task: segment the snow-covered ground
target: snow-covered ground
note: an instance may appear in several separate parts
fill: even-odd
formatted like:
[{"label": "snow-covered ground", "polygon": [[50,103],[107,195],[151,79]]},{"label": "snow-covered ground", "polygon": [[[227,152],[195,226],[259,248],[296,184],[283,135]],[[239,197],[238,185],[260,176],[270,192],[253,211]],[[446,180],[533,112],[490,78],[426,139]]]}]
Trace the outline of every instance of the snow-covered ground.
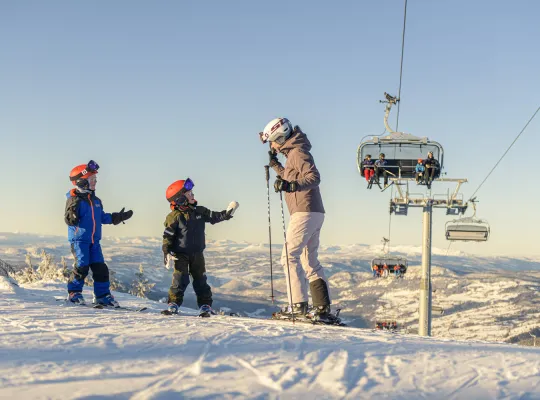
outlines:
[{"label": "snow-covered ground", "polygon": [[[434,249],[432,276],[433,280],[433,304],[444,309],[444,315],[433,314],[432,335],[439,338],[501,341],[533,345],[532,333],[540,338],[540,262],[531,259],[471,256],[462,252],[452,252],[446,257],[446,250]],[[394,320],[410,333],[416,333],[418,324],[418,290],[420,283],[420,248],[412,246],[393,246],[393,254],[408,257],[410,267],[404,279],[374,279],[369,271],[370,260],[380,254],[381,247],[358,244],[346,246],[321,246],[320,257],[330,281],[334,308],[342,307],[342,316],[351,327],[372,328],[377,320]],[[227,307],[244,314],[257,312],[261,315],[269,315],[286,301],[284,276],[279,261],[281,246],[277,245],[273,249],[275,306],[270,301],[269,249],[267,245],[209,240],[205,253],[208,274],[217,307]],[[157,238],[107,238],[101,243],[107,263],[117,273],[117,277],[129,286],[141,263],[150,281],[156,284],[149,298],[156,299],[165,297],[171,280],[171,273],[162,266],[161,241]],[[37,265],[40,248],[55,254],[57,261],[62,256],[70,257],[70,250],[64,237],[1,233],[0,238],[0,259],[22,261],[27,253],[33,254],[33,262]],[[196,303],[190,286],[184,306],[195,307]]]},{"label": "snow-covered ground", "polygon": [[148,310],[142,313],[117,310],[97,310],[89,307],[71,306],[55,300],[55,296],[65,296],[64,285],[56,283],[37,283],[21,287],[10,285],[6,278],[0,277],[0,399],[170,399],[189,398],[220,399],[240,398],[263,399],[364,399],[540,399],[540,348],[476,341],[461,341],[376,332],[367,329],[315,326],[257,319],[219,316],[203,319],[191,315],[166,317],[159,314],[164,304],[123,294],[115,294],[122,305],[133,307],[147,306]]}]

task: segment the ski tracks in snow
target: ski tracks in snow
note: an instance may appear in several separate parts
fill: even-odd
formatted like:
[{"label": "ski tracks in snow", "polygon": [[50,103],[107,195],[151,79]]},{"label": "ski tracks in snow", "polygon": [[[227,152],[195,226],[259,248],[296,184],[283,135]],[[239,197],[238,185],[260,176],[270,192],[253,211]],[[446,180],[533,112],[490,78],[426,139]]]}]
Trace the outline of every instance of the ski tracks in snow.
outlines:
[{"label": "ski tracks in snow", "polygon": [[219,316],[204,319],[185,316],[163,317],[158,312],[160,305],[142,300],[130,300],[149,307],[149,313],[120,313],[83,307],[61,307],[54,303],[51,292],[43,289],[43,298],[32,296],[32,302],[12,308],[17,299],[8,293],[0,299],[0,397],[30,399],[47,397],[60,399],[83,398],[156,399],[197,398],[302,398],[357,399],[481,398],[528,399],[540,398],[540,351],[536,349],[482,342],[461,342],[340,327],[330,327],[265,320]]}]

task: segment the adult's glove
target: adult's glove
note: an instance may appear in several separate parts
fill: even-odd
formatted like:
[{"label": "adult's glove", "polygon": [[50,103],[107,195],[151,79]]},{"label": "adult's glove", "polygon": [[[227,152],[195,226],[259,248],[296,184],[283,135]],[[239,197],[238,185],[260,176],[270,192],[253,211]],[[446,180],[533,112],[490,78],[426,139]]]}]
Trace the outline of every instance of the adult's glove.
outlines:
[{"label": "adult's glove", "polygon": [[179,260],[178,259],[174,254],[168,253],[164,253],[164,265],[166,269],[174,269],[175,261]]},{"label": "adult's glove", "polygon": [[268,152],[269,156],[269,167],[273,168],[275,166],[280,164],[277,158],[277,153],[275,153],[275,152],[271,150]]},{"label": "adult's glove", "polygon": [[113,225],[117,225],[124,222],[125,221],[132,217],[133,213],[133,211],[131,210],[125,211],[125,206],[121,211],[116,213],[112,213],[112,221]]},{"label": "adult's glove", "polygon": [[276,193],[279,192],[295,192],[297,189],[297,183],[293,181],[291,182],[284,180],[280,177],[278,176],[274,184],[274,188]]}]

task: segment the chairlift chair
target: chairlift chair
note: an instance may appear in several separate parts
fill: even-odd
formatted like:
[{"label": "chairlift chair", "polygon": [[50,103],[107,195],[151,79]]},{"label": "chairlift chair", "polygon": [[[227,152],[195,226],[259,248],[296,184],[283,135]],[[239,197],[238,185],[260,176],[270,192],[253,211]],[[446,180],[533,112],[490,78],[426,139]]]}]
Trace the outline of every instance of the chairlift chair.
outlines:
[{"label": "chairlift chair", "polygon": [[440,162],[440,169],[435,172],[434,178],[438,178],[443,167],[443,157],[444,153],[443,148],[438,142],[431,141],[424,137],[423,138],[408,134],[399,132],[395,132],[381,137],[374,137],[361,143],[357,152],[357,166],[361,175],[364,176],[364,166],[361,164],[367,155],[371,155],[373,160],[377,160],[380,153],[384,153],[387,162],[386,169],[401,178],[415,178],[415,168],[419,158],[426,159],[429,151],[433,152],[433,156]]},{"label": "chairlift chair", "polygon": [[490,227],[488,222],[484,220],[467,217],[469,218],[464,218],[447,222],[445,227],[447,240],[454,241],[470,241],[479,242],[488,241],[490,234]]},{"label": "chairlift chair", "polygon": [[395,274],[394,266],[400,266],[399,272],[400,270],[400,275],[404,275],[406,273],[408,266],[408,260],[404,257],[394,256],[390,256],[386,256],[373,258],[371,262],[371,270],[374,271],[374,267],[376,266],[380,267],[386,264],[389,268],[388,269],[388,274]]},{"label": "chairlift chair", "polygon": [[384,121],[387,130],[389,134],[382,136],[373,136],[371,139],[363,140],[359,146],[357,152],[357,166],[361,175],[364,176],[364,167],[362,163],[366,156],[369,154],[375,162],[379,158],[379,154],[384,153],[387,163],[385,167],[389,172],[400,178],[415,178],[415,169],[418,158],[426,159],[429,152],[433,153],[434,158],[438,160],[441,168],[435,172],[434,178],[438,178],[443,167],[444,155],[443,147],[437,142],[429,140],[427,137],[420,137],[401,132],[396,132],[389,127],[388,122],[388,117],[392,105],[397,103],[399,100],[385,93],[387,99],[387,103]]}]

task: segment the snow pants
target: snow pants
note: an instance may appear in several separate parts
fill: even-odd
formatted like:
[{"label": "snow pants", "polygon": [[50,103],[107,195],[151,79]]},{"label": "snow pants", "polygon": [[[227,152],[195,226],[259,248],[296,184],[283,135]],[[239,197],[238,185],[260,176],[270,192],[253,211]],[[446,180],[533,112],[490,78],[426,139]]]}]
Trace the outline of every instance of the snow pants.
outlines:
[{"label": "snow pants", "polygon": [[314,306],[323,306],[331,304],[327,280],[325,276],[323,268],[318,259],[318,252],[320,233],[324,220],[324,213],[310,212],[296,212],[291,215],[286,235],[287,251],[284,245],[281,258],[281,262],[283,266],[286,278],[286,285],[289,299],[291,298],[290,287],[292,292],[292,303],[308,302],[308,285],[310,289]]},{"label": "snow pants", "polygon": [[105,263],[100,244],[99,242],[92,243],[75,241],[71,243],[71,250],[75,260],[74,268],[70,276],[67,288],[69,292],[82,292],[85,280],[90,270],[92,270],[94,285],[94,294],[96,298],[100,298],[110,294],[109,270]]},{"label": "snow pants", "polygon": [[367,182],[369,183],[371,178],[374,176],[375,172],[373,168],[364,168],[364,175]]},{"label": "snow pants", "polygon": [[212,294],[211,289],[207,282],[204,256],[202,252],[190,255],[181,253],[177,253],[178,260],[175,261],[172,283],[168,293],[168,302],[173,302],[180,306],[183,302],[184,294],[190,283],[190,274],[193,279],[193,286],[197,299],[198,306],[207,305],[212,306]]},{"label": "snow pants", "polygon": [[388,171],[385,169],[384,168],[375,166],[375,179],[378,183],[379,181],[379,179],[381,171],[382,171],[384,182],[385,187],[388,183]]}]

